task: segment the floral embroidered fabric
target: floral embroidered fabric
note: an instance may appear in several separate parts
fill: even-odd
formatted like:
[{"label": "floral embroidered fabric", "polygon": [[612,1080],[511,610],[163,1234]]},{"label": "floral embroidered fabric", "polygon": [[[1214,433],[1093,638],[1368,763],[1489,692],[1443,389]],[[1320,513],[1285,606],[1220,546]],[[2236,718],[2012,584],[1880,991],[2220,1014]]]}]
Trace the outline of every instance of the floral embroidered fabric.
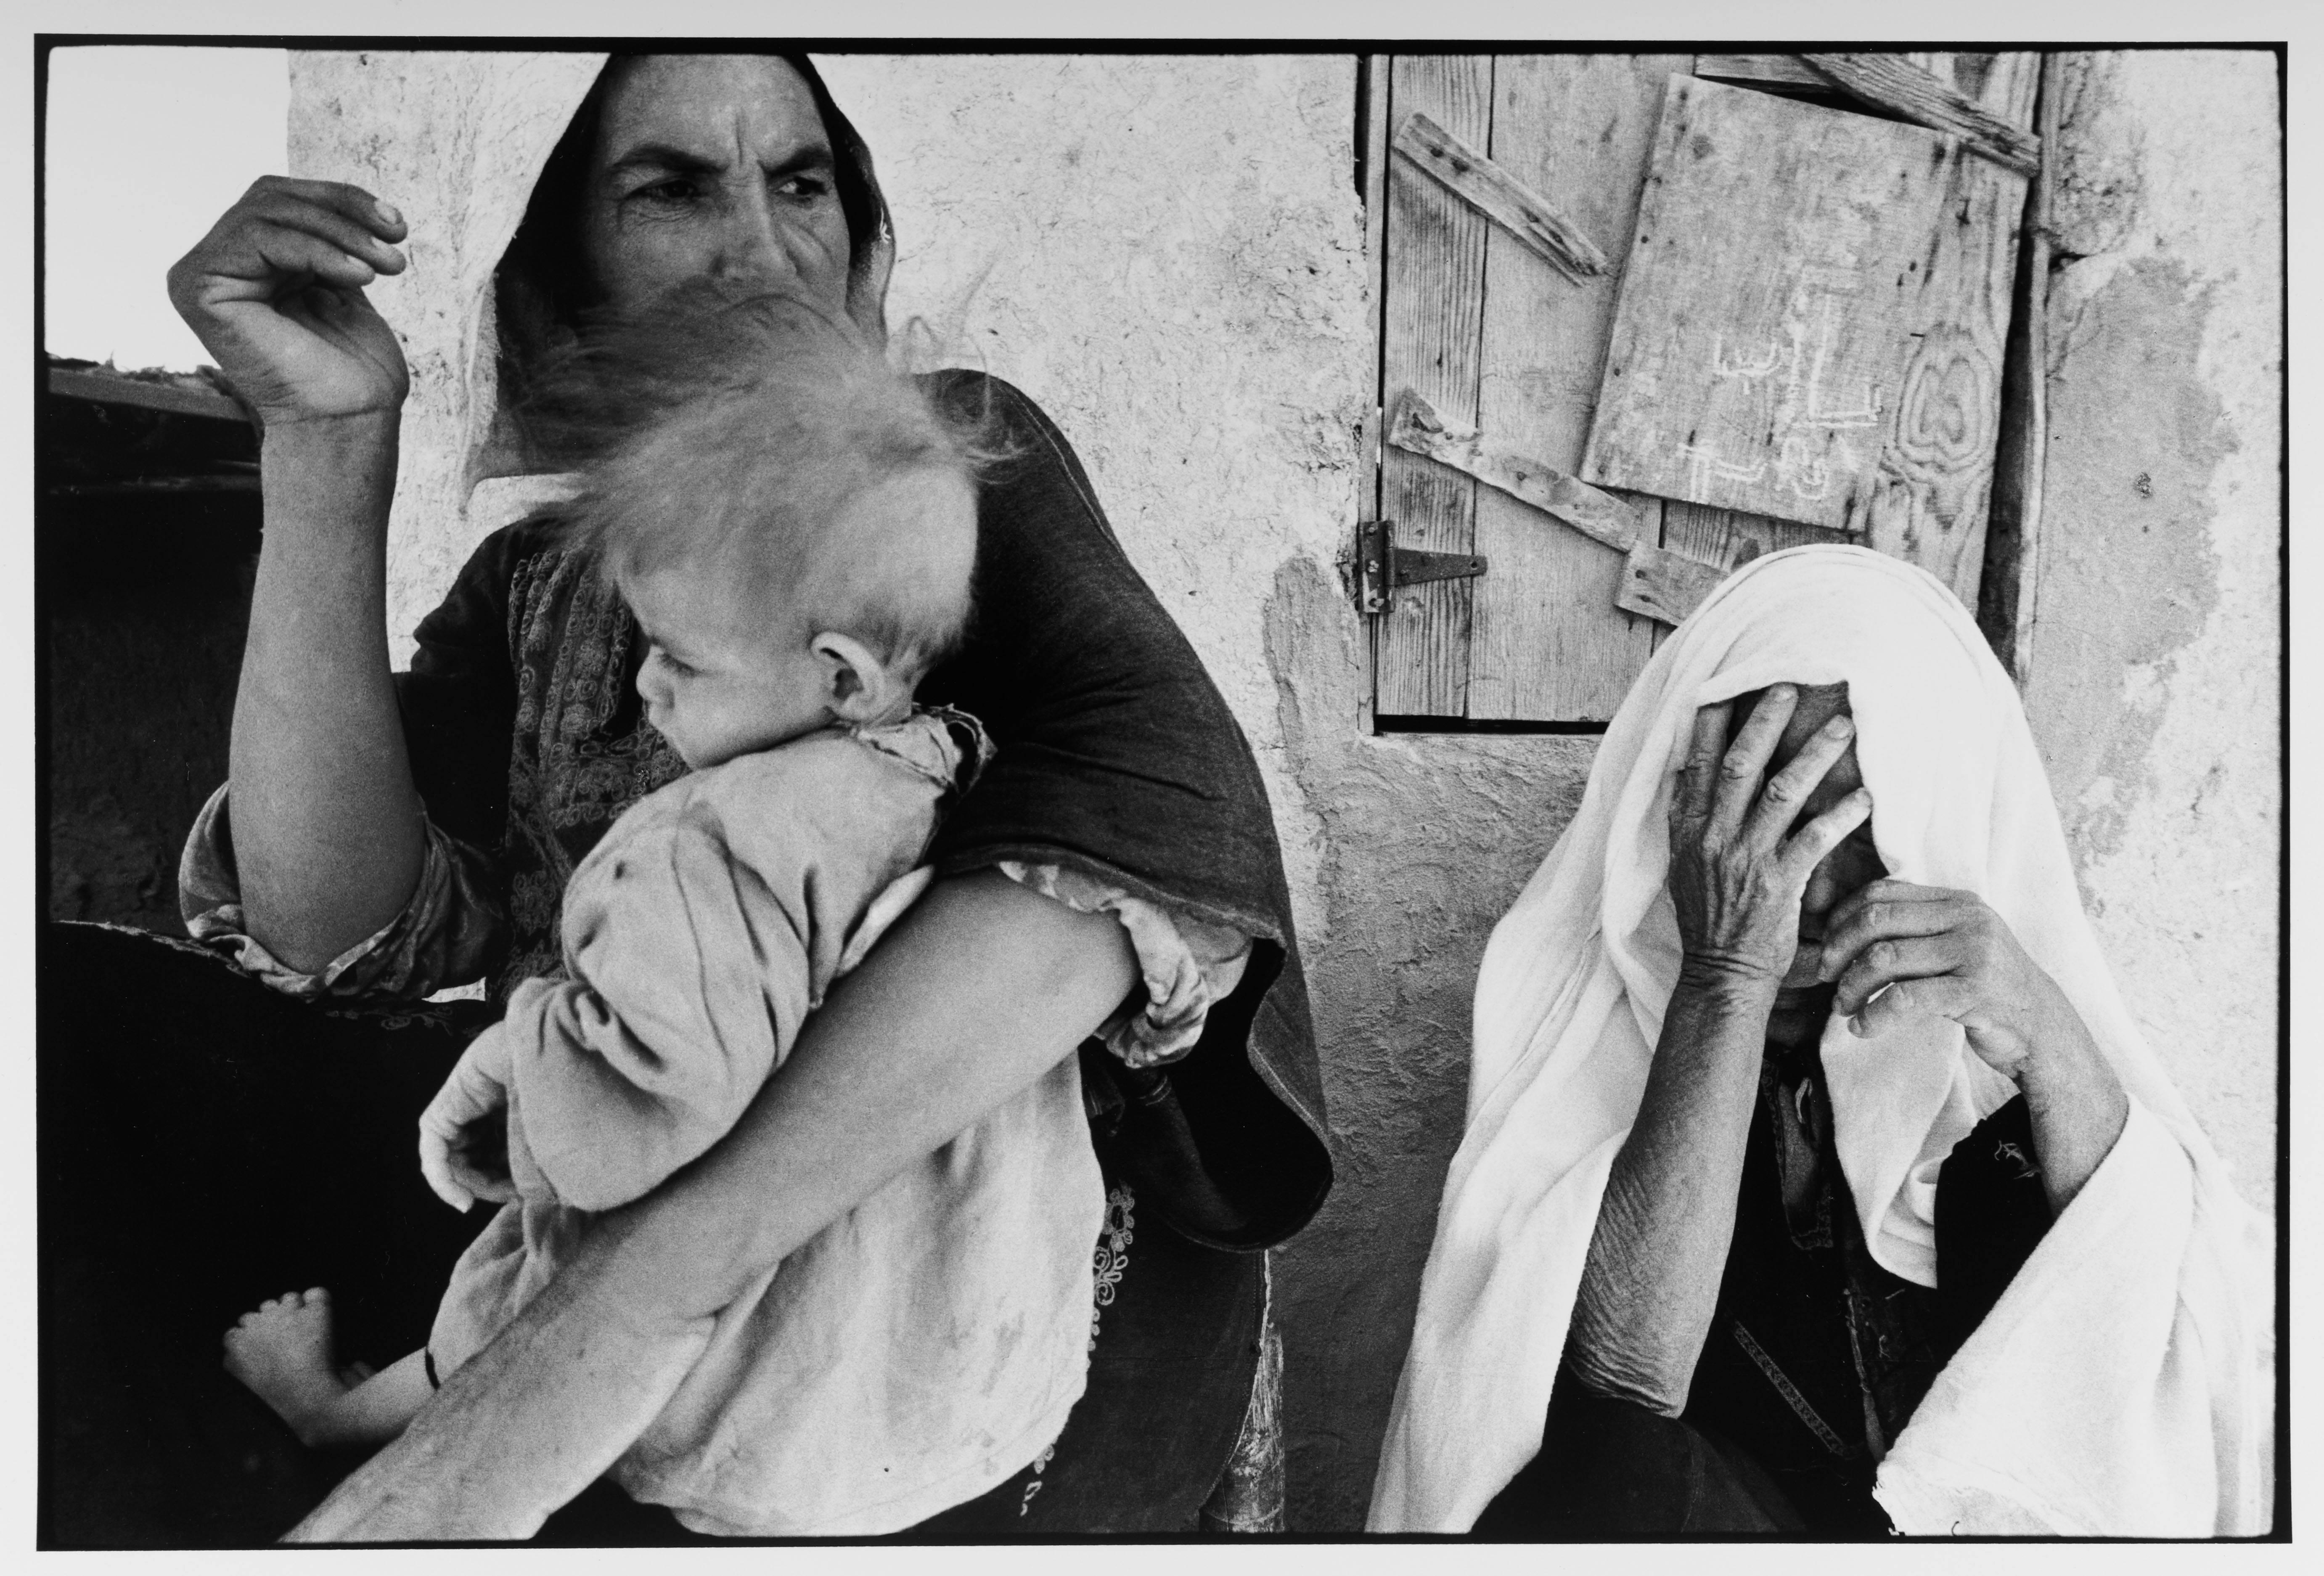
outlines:
[{"label": "floral embroidered fabric", "polygon": [[271,988],[299,1000],[416,1001],[438,987],[480,974],[505,931],[505,914],[491,860],[423,820],[423,865],[414,893],[401,914],[313,973],[287,965],[247,932],[231,852],[227,786],[219,786],[198,816],[180,860],[180,912],[191,936]]}]

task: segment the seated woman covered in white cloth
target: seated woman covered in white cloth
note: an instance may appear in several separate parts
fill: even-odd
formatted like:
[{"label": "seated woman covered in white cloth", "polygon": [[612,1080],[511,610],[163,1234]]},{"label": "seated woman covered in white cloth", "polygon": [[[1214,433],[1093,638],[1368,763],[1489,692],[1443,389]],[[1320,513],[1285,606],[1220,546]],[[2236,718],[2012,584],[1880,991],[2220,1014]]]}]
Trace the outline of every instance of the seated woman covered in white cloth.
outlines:
[{"label": "seated woman covered in white cloth", "polygon": [[1480,975],[1467,1133],[1452,1166],[1372,1501],[1372,1529],[1562,1535],[1757,1531],[2199,1535],[2262,1533],[2269,1526],[2266,1259],[2257,1222],[2127,1014],[2085,919],[2047,782],[2015,690],[1960,604],[1925,572],[1859,548],[1816,546],[1767,556],[1733,576],[1657,651],[1608,730],[1579,813],[1492,937]]}]

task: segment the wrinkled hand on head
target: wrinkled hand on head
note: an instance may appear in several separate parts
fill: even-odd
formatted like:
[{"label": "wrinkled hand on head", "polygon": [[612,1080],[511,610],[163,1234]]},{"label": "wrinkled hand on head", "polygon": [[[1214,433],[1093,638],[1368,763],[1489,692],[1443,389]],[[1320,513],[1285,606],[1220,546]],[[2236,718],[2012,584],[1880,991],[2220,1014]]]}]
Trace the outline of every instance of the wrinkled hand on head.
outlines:
[{"label": "wrinkled hand on head", "polygon": [[466,1212],[479,1199],[503,1203],[516,1195],[506,1164],[507,1071],[504,1055],[495,1056],[501,1036],[489,1030],[467,1048],[420,1120],[419,1156],[424,1178],[434,1192],[454,1208]]},{"label": "wrinkled hand on head", "polygon": [[1726,741],[1732,703],[1721,702],[1698,709],[1670,799],[1670,889],[1687,963],[1738,979],[1780,985],[1797,952],[1801,903],[1814,868],[1872,812],[1869,793],[1860,788],[1794,830],[1802,806],[1848,748],[1855,728],[1844,713],[1829,719],[1781,769],[1769,775],[1766,768],[1799,700],[1795,687],[1777,684],[1766,689],[1730,746]]}]

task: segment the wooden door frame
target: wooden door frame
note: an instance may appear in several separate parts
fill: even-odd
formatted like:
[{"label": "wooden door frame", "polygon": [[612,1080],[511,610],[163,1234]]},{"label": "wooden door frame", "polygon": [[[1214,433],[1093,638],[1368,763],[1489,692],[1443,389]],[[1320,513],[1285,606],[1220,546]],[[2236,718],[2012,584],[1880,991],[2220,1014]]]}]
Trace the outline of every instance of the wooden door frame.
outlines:
[{"label": "wooden door frame", "polygon": [[[1385,373],[1385,239],[1388,115],[1385,113],[1391,55],[1377,53],[1359,56],[1356,138],[1359,180],[1364,209],[1366,320],[1370,336],[1369,381],[1358,437],[1358,525],[1379,520],[1384,483],[1382,395]],[[1380,620],[1360,616],[1363,627],[1364,673],[1358,714],[1360,735],[1377,734],[1378,648]]]}]

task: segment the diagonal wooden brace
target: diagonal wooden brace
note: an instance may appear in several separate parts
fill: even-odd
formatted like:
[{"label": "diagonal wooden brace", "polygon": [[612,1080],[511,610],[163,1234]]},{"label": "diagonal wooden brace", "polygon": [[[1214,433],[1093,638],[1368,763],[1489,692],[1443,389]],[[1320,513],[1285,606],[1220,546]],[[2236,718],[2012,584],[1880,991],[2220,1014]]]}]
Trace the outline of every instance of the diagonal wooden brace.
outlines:
[{"label": "diagonal wooden brace", "polygon": [[1891,53],[1803,53],[1800,58],[1853,97],[1925,127],[1960,137],[1967,148],[2029,179],[2039,171],[2041,153],[2040,137],[1998,117],[1948,83],[1911,61]]},{"label": "diagonal wooden brace", "polygon": [[1489,442],[1479,431],[1447,420],[1423,397],[1407,389],[1399,398],[1387,438],[1396,447],[1444,464],[1549,514],[1617,551],[1628,551],[1640,536],[1637,516],[1624,501],[1545,465]]},{"label": "diagonal wooden brace", "polygon": [[1485,155],[1465,144],[1425,115],[1416,112],[1406,120],[1391,144],[1395,150],[1565,273],[1576,279],[1606,274],[1610,265],[1602,251],[1551,205]]}]

